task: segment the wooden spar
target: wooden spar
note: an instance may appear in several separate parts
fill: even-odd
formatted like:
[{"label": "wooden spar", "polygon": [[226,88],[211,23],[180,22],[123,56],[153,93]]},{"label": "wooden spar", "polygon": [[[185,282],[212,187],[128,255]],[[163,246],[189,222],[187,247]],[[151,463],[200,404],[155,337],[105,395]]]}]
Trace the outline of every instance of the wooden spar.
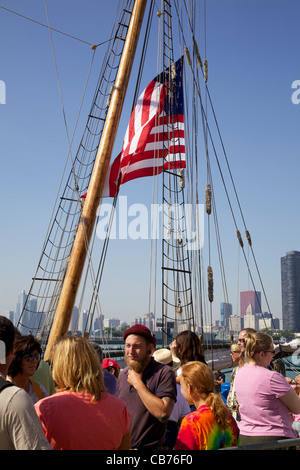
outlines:
[{"label": "wooden spar", "polygon": [[104,186],[118,126],[131,71],[147,0],[136,0],[133,8],[132,15],[122,55],[118,72],[112,94],[106,120],[98,150],[80,222],[76,236],[56,312],[45,353],[45,360],[50,358],[51,350],[57,339],[66,335],[75,303],[77,293],[86,258],[87,251],[95,224],[96,216]]}]

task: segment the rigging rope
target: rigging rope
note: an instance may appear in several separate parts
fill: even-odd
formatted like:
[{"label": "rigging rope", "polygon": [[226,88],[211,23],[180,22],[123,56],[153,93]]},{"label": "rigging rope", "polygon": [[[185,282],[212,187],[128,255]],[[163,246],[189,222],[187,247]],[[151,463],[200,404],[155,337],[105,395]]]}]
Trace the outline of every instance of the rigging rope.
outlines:
[{"label": "rigging rope", "polygon": [[[49,25],[47,25],[35,20],[24,15],[7,8],[3,6],[0,6],[0,8],[16,15],[22,18],[30,21],[44,27],[49,29]],[[91,46],[95,45],[94,44],[74,36],[66,33],[60,30],[50,27],[51,30],[59,33],[66,36]],[[97,45],[98,46],[102,45],[111,40],[112,39],[108,39],[108,40],[102,42]]]},{"label": "rigging rope", "polygon": [[[213,141],[211,132],[207,119],[207,115],[204,111],[203,104],[201,104],[202,109],[205,120],[207,126],[208,132],[218,166],[225,191],[234,222],[235,226],[236,226],[237,234],[241,246],[243,245],[241,237],[237,227],[237,223],[234,214],[232,206],[226,186],[223,174],[221,168],[220,164],[215,147]],[[243,251],[246,263],[251,280],[255,290],[256,291],[255,285],[251,272],[249,264],[246,259],[244,251]],[[259,278],[265,295],[265,291],[264,289],[259,271],[258,270]],[[201,101],[200,89],[198,84],[198,91],[200,99]],[[249,242],[251,239],[248,234],[248,236],[247,237]],[[268,303],[267,299],[266,299],[269,310],[270,311],[271,311]],[[256,267],[258,268],[257,265],[256,263]],[[251,249],[252,251],[252,247],[251,245]],[[248,230],[247,233],[249,234]],[[228,164],[228,159],[227,162]]]},{"label": "rigging rope", "polygon": [[[72,239],[74,231],[72,219],[78,213],[71,214],[72,220],[69,215],[69,211],[64,211],[62,203],[69,202],[70,206],[74,203],[82,208],[82,201],[78,202],[79,187],[76,183],[74,187],[70,186],[69,182],[74,172],[75,175],[74,163],[72,162],[71,174],[67,183],[54,219],[49,225],[45,242],[38,266],[37,271],[32,283],[28,297],[34,297],[33,289],[37,281],[48,281],[44,277],[39,279],[37,274],[39,270],[46,272],[42,266],[45,256],[47,265],[51,259],[50,256],[53,248],[58,250],[55,260],[53,257],[53,269],[56,265],[57,261],[61,261],[62,265],[61,269],[57,272],[57,279],[50,279],[56,283],[47,282],[44,296],[36,296],[37,300],[44,299],[35,311],[44,312],[41,316],[46,315],[44,322],[44,332],[49,331],[53,318],[64,275],[66,270],[68,252],[66,250],[72,249],[73,241]],[[114,46],[109,54],[108,49],[105,55],[102,69],[95,94],[93,103],[84,134],[82,139],[75,159],[77,166],[80,165],[78,176],[83,185],[85,180],[91,176],[87,174],[93,161],[86,164],[85,161],[86,155],[89,159],[96,152],[97,146],[92,144],[95,139],[100,139],[101,131],[93,130],[103,127],[104,119],[98,118],[97,113],[107,112],[104,104],[105,94],[102,89],[112,80],[107,77],[103,79],[105,73],[116,74],[116,68],[109,61],[112,55],[112,62],[120,60],[120,55],[116,49],[121,44],[122,48],[125,42],[124,35],[124,30],[127,34],[126,20],[120,22],[114,34],[115,24],[114,24],[111,36],[114,40]],[[70,189],[74,195],[74,190],[77,195],[76,199],[65,197]],[[122,15],[130,18],[128,10],[124,9]],[[51,239],[52,235],[59,239],[55,244]],[[51,284],[55,284],[52,295],[50,295]],[[58,218],[62,218],[64,216],[64,221],[62,227]],[[83,151],[83,157],[80,161],[79,151]],[[61,249],[66,251],[58,258]],[[85,176],[80,176],[81,170],[85,171]],[[50,247],[50,254],[45,253],[49,246]],[[67,224],[71,223],[70,229],[67,231]],[[24,308],[23,315],[28,314]],[[65,234],[69,238],[65,242]],[[42,288],[42,283],[39,288],[39,293]],[[46,337],[43,332],[41,337]],[[131,4],[132,0],[126,2]],[[49,296],[45,293],[49,291]],[[48,307],[45,305],[48,301]],[[102,100],[103,104],[98,101]],[[33,328],[30,324],[29,328]],[[80,217],[80,210],[78,214]]]},{"label": "rigging rope", "polygon": [[[224,187],[229,205],[236,228],[240,245],[243,247],[243,243],[237,225],[229,197],[216,150],[214,146],[210,129],[208,125],[207,116],[207,109],[205,112],[204,109],[203,104],[201,104],[202,112],[204,116],[206,128],[211,141]],[[206,95],[209,100],[212,109],[220,140],[221,140],[223,151],[230,174],[231,179],[242,217],[244,221],[244,217],[242,213],[236,190],[230,169],[227,157],[217,121],[216,117],[207,85],[207,74],[205,70],[201,70],[204,77]],[[249,245],[251,249],[261,285],[264,293],[269,311],[271,311],[270,308],[257,264],[252,247],[251,237],[244,222],[246,237]],[[195,39],[191,20],[189,24],[193,37],[194,52],[196,56],[199,67],[202,67],[202,62],[196,40]],[[175,7],[179,21],[179,25],[185,47],[186,49],[186,40],[183,33],[182,21],[179,18],[178,8],[175,1]],[[245,255],[245,252],[243,251],[249,275],[255,290],[256,290],[250,267]],[[205,24],[205,34],[206,32],[206,3],[204,4],[205,14],[204,22]],[[198,93],[200,98],[200,87],[197,82]],[[206,33],[205,35],[205,56],[206,54]],[[186,1],[184,5],[187,11]],[[196,83],[195,76],[194,78],[194,83]]]},{"label": "rigging rope", "polygon": [[[81,111],[89,80],[91,72],[94,59],[95,53],[93,53],[87,76],[81,101],[77,115],[76,121],[75,123],[74,130],[71,142],[73,141],[78,123],[79,118]],[[65,163],[62,176],[60,182],[51,216],[47,231],[46,232],[46,236],[45,241],[49,238],[53,218],[56,205],[59,197],[60,189],[62,185],[70,153],[68,153]],[[32,284],[30,288],[30,293],[32,290],[32,288],[36,278],[37,278],[37,274],[42,257],[45,252],[46,242],[45,243],[35,276],[34,276]],[[45,304],[40,306],[42,311],[44,311]],[[41,318],[37,327],[35,327],[38,331],[40,325]],[[39,297],[40,289],[36,295],[36,297]],[[25,303],[24,310],[25,311],[28,309]],[[48,289],[48,294],[50,289],[50,283]],[[31,315],[32,318],[34,312],[32,312]],[[21,323],[20,321],[20,325],[25,326]],[[30,319],[30,324],[31,322],[31,317]],[[55,295],[55,292],[52,294]],[[72,166],[73,169],[73,163]]]},{"label": "rigging rope", "polygon": [[[217,240],[218,251],[221,267],[221,272],[224,294],[225,298],[227,295],[227,287],[225,281],[225,276],[217,217],[216,216],[216,209],[209,158],[208,145],[208,136],[212,141],[212,137],[207,118],[207,101],[204,107],[201,97],[198,70],[195,75],[193,71],[193,100],[196,101],[197,93],[200,101],[200,110],[202,117],[203,132],[204,136],[207,161],[207,173],[208,177],[207,186],[210,190],[210,212],[213,211]],[[186,263],[191,263],[196,273],[194,281],[196,287],[196,274],[199,275],[200,281],[195,294],[195,300],[200,294],[200,305],[201,324],[203,325],[203,316],[202,304],[205,305],[206,301],[206,297],[201,292],[204,288],[206,275],[201,277],[201,272],[204,268],[202,249],[197,255],[193,253],[185,260],[183,254],[183,247],[177,238],[177,243],[169,243],[166,254],[167,260],[167,268],[176,259],[178,254],[180,254],[180,264],[183,271]],[[84,282],[84,285],[87,280],[88,270],[91,270],[91,276],[95,287],[96,283],[98,287],[94,289],[89,311],[90,316],[87,320],[87,329],[90,330],[91,326],[91,322],[96,308],[98,307],[99,311],[99,315],[101,315],[101,307],[98,295],[103,272],[104,262],[106,258],[110,233],[110,229],[107,236],[107,240],[105,240],[101,257],[96,276],[93,268],[91,254],[88,256],[88,268]],[[173,301],[170,300],[167,293],[165,306],[168,304],[175,308],[189,307],[188,291],[187,280],[185,276],[180,277],[179,273],[173,272],[173,282],[175,287],[170,295],[174,297]],[[193,110],[195,120],[192,118],[193,129],[191,141],[193,142],[193,152],[196,156],[194,163],[196,168],[195,176],[192,167],[188,169],[187,174],[190,181],[194,183],[194,177],[196,183],[192,186],[197,188],[192,192],[190,200],[195,204],[199,204],[198,187],[198,162],[197,158],[198,150],[197,134],[198,111],[197,104],[194,103]],[[194,36],[195,26],[193,26],[195,19],[192,13],[193,19],[188,16],[191,30],[191,41],[194,45],[193,50],[193,57],[191,57],[186,44],[186,40],[182,32],[183,43],[185,51],[189,58],[189,62],[192,67],[194,59],[202,69],[203,67],[202,62],[196,40]],[[179,200],[179,191],[184,188],[178,188],[179,179],[175,178],[175,183],[171,182],[171,175],[168,175],[168,181],[164,188],[166,196],[174,197],[177,204]],[[75,172],[75,168],[71,153],[71,144],[68,133],[65,116],[64,117],[69,146],[69,152],[72,162],[72,173],[74,169],[75,189],[76,194],[79,195],[79,177]],[[164,61],[173,61],[173,48],[171,42],[171,34],[167,39],[167,44],[165,44],[165,50],[167,50],[167,54],[165,54]],[[145,60],[146,43],[148,43],[148,35],[146,34],[142,55],[141,64],[138,76],[140,80]],[[208,281],[209,301],[212,302],[213,296],[212,286],[213,287],[212,269],[210,265],[211,271],[208,277]],[[152,263],[152,237],[151,239],[150,262],[149,304],[149,311],[150,313],[151,293]],[[171,218],[169,230],[176,230],[179,223],[178,215],[176,214]],[[227,191],[227,189],[225,189],[238,235],[239,242],[242,247],[242,239],[237,227],[237,225]],[[216,150],[212,142],[214,152],[223,181],[224,187],[226,187]],[[173,290],[168,284],[171,277],[167,271],[166,278],[166,284],[169,290]],[[246,236],[250,247],[252,247],[251,237],[246,229]],[[178,294],[185,292],[185,299],[183,302],[179,299]],[[166,21],[167,12],[164,9],[164,13],[161,17],[161,21]],[[210,103],[211,102],[207,86],[205,86],[205,91],[206,101],[208,95]],[[206,55],[206,17],[204,21],[205,27],[205,57]],[[136,90],[134,101],[135,104],[140,82],[139,80]],[[49,19],[47,14],[49,32],[51,38],[51,31]],[[212,321],[212,308],[210,304],[210,324]],[[64,108],[61,94],[60,85],[59,86],[62,107],[64,113]],[[156,279],[155,277],[154,302],[156,297]],[[52,44],[55,66],[57,71],[54,49]],[[54,294],[59,295],[59,287],[58,285]],[[205,70],[201,70],[206,84]],[[87,143],[85,145],[84,151],[89,152]],[[157,255],[157,239],[155,245],[155,255]],[[92,141],[92,130],[91,128],[89,137]],[[181,29],[181,20],[178,15],[178,21]],[[170,316],[165,309],[167,320]],[[210,222],[208,222],[208,228],[210,233]],[[93,136],[95,137],[97,133],[95,129]],[[112,212],[110,221],[112,221],[113,215]],[[187,12],[186,2],[184,2],[185,7]],[[58,83],[59,83],[58,71],[57,73]],[[66,245],[66,251],[70,245]],[[188,314],[188,320],[192,317]],[[248,259],[248,270],[250,269]],[[47,13],[46,1],[45,6]],[[209,241],[209,249],[210,247],[210,239]],[[92,63],[94,58],[93,53]],[[100,117],[95,118],[100,120]],[[225,153],[226,160],[228,159]],[[175,8],[177,7],[175,1]]]}]

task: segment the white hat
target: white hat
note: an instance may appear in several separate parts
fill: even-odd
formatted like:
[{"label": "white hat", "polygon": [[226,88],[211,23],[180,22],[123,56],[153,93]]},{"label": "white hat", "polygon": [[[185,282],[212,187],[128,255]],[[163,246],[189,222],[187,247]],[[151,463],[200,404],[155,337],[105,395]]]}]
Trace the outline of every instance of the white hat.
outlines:
[{"label": "white hat", "polygon": [[162,348],[163,349],[159,349],[154,352],[153,356],[156,361],[166,365],[168,365],[175,371],[180,367],[181,363],[181,361],[175,356],[173,356],[170,350]]}]

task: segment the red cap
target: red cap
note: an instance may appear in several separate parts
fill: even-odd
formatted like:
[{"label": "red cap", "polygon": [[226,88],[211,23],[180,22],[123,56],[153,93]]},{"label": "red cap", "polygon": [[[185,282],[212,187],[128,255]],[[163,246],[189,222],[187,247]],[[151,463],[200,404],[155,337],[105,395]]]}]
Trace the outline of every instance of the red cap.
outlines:
[{"label": "red cap", "polygon": [[102,368],[105,369],[109,367],[113,367],[117,369],[120,369],[120,367],[118,363],[112,359],[104,359],[102,363]]},{"label": "red cap", "polygon": [[156,347],[156,338],[146,326],[140,324],[136,324],[130,328],[125,331],[123,336],[124,342],[126,338],[126,337],[132,334],[137,335],[143,336],[144,337],[151,343]]}]

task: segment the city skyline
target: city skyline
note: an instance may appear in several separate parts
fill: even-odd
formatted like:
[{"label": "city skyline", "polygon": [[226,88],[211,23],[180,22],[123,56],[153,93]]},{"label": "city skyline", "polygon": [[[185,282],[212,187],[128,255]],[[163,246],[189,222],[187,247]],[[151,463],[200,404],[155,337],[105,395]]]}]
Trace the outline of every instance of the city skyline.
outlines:
[{"label": "city skyline", "polygon": [[[147,312],[133,318],[121,319],[118,317],[118,313],[109,317],[104,314],[95,317],[89,321],[93,326],[92,330],[102,330],[105,328],[117,323],[120,325],[126,323],[127,325],[131,325],[135,323],[143,323],[155,332],[155,322],[161,320],[161,316],[155,317],[154,312]],[[199,328],[204,327],[204,328],[220,324],[220,326],[228,328],[230,331],[230,317],[238,317],[241,319],[246,315],[241,315],[241,308],[239,314],[232,311],[232,304],[222,302],[219,307],[219,318],[215,319],[211,324],[195,325]],[[69,331],[79,331],[84,332],[86,324],[88,323],[88,313],[86,309],[79,310],[79,309],[75,304],[70,322]],[[8,318],[17,326],[19,319],[27,299],[26,291],[23,289],[18,296],[15,310],[7,310],[1,314]],[[253,309],[253,313],[259,317],[272,318],[276,320],[277,316],[266,312],[261,315]],[[21,322],[21,332],[28,331],[28,324],[26,327],[26,314],[25,312]],[[38,319],[35,323],[42,320],[45,315],[38,312],[32,307],[31,312],[37,314]],[[260,291],[255,293],[260,297]],[[251,302],[247,305],[251,307]],[[251,294],[251,291],[245,293]]]},{"label": "city skyline", "polygon": [[[243,211],[252,239],[252,244],[272,315],[282,317],[280,257],[299,245],[300,221],[296,216],[299,197],[299,183],[298,133],[300,106],[295,97],[295,82],[300,79],[298,62],[293,45],[298,41],[298,14],[300,6],[296,0],[272,1],[235,2],[231,0],[213,0],[207,4],[207,55],[209,71],[208,86],[214,105],[224,144]],[[0,312],[15,308],[15,300],[22,289],[29,290],[42,249],[69,148],[61,106],[48,29],[1,9],[0,29],[5,47],[0,49],[1,70],[0,83],[5,83],[6,99],[0,106],[2,181],[3,202],[1,209],[3,228],[0,234],[2,248],[0,282]],[[149,309],[149,240],[111,240],[103,284],[99,293],[102,310],[110,316],[120,314],[127,318]],[[236,230],[227,206],[222,185],[215,170],[214,179],[227,285],[225,294],[219,272],[216,245],[210,247],[214,272],[215,298],[212,307],[213,318],[219,318],[220,302],[230,302],[235,313],[239,307],[239,291],[262,290],[257,275],[253,286],[236,239]],[[82,2],[52,0],[48,10],[51,23],[58,29],[88,39],[90,43],[98,44],[107,40],[115,13],[112,3],[89,0]],[[53,32],[68,128],[72,135],[93,52],[89,46]],[[97,81],[104,48],[100,46],[95,52],[95,61],[72,150],[75,154]],[[3,0],[2,5],[45,25],[46,21],[44,4],[28,0]],[[130,183],[122,189],[132,203],[151,204],[152,181],[146,179]],[[119,153],[128,122],[134,90],[131,86],[120,126],[120,134],[114,147],[114,157]],[[156,75],[156,60],[146,60],[144,84]],[[256,269],[248,246],[245,250],[246,261]],[[262,294],[262,311],[269,310]],[[205,185],[198,190],[203,203]],[[100,19],[105,17],[105,21],[99,29]],[[198,151],[205,156],[205,148]],[[201,52],[204,44],[199,42]],[[209,242],[205,239],[205,250]]]}]

